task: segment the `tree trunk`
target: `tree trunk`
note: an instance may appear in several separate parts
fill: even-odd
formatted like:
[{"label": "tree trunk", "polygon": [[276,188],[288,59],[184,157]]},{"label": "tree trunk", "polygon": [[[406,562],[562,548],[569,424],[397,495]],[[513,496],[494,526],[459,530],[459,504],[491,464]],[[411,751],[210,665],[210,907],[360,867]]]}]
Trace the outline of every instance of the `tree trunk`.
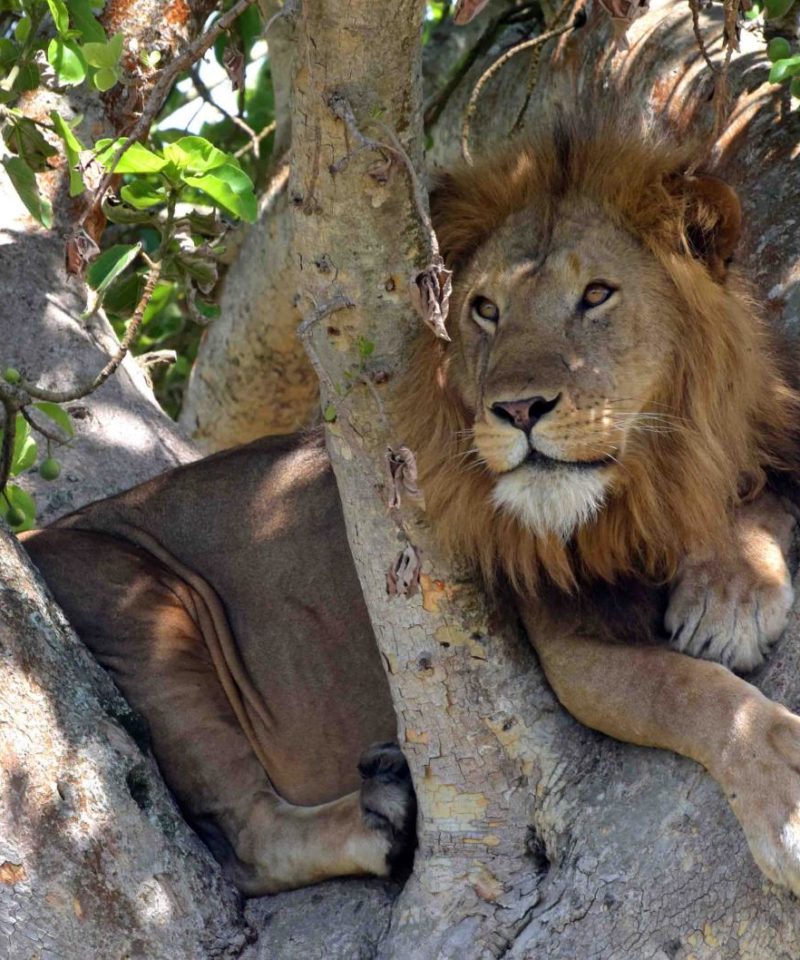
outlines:
[{"label": "tree trunk", "polygon": [[309,424],[318,411],[319,388],[315,374],[295,335],[300,312],[295,301],[300,265],[295,254],[288,194],[288,151],[291,145],[291,107],[296,46],[293,23],[289,20],[275,21],[269,32],[270,69],[275,93],[276,138],[273,149],[274,173],[267,192],[260,202],[259,222],[243,231],[240,250],[226,277],[221,300],[221,318],[209,327],[191,374],[180,419],[193,438],[207,450],[221,449],[269,434],[291,433]]},{"label": "tree trunk", "polygon": [[[409,275],[424,264],[424,244],[404,166],[396,161],[387,186],[375,182],[377,153],[360,150],[358,134],[341,122],[343,100],[352,106],[356,126],[376,139],[388,139],[372,117],[395,129],[417,168],[421,149],[419,66],[410,2],[398,9],[392,32],[381,30],[380,14],[367,2],[342,6],[320,0],[308,6],[298,28],[301,57],[295,96],[292,190],[296,252],[306,266],[300,281],[310,353],[324,385],[329,440],[356,562],[394,694],[403,747],[409,756],[420,803],[420,846],[414,875],[393,907],[391,925],[376,954],[385,958],[596,957],[635,960],[640,958],[775,957],[800,938],[800,923],[789,894],[767,883],[752,862],[744,838],[718,787],[698,766],[682,758],[616,743],[581,727],[558,707],[523,640],[511,628],[500,632],[491,622],[480,592],[437,554],[424,527],[409,516],[387,517],[383,456],[386,445],[399,446],[376,398],[403,366],[406,341],[414,323],[402,293]],[[695,47],[687,8],[667,5],[640,20],[631,31],[631,50],[610,60],[597,55],[609,41],[605,28],[573,37],[537,94],[539,106],[561,97],[598,96],[609,73],[629,96],[697,129],[711,120],[708,106],[699,99],[705,79]],[[501,143],[525,97],[527,65],[516,64],[516,78],[486,92],[492,122],[476,123],[479,144]],[[800,696],[793,666],[800,650],[800,635],[794,628],[757,682],[764,691],[791,706]],[[409,542],[423,551],[421,597],[388,599],[385,572]],[[751,105],[752,151],[766,150],[756,114],[772,111],[764,90],[739,96]],[[791,245],[774,265],[772,302],[785,293],[779,265],[788,273],[797,257]],[[748,185],[750,205],[767,218],[766,185]],[[746,37],[733,74],[736,85],[754,60]],[[735,170],[730,134],[718,150]],[[771,144],[790,142],[791,130],[781,127]],[[702,17],[702,28],[716,36],[718,21]],[[359,343],[376,343],[366,362]],[[333,275],[310,265],[333,262]],[[744,128],[736,145],[741,163]]]}]

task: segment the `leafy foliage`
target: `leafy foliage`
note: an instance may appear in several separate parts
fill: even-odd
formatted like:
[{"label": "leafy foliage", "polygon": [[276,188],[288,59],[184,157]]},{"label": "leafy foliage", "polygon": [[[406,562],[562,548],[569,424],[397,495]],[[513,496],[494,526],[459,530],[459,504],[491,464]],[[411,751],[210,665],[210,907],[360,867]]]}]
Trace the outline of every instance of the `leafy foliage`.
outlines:
[{"label": "leafy foliage", "polygon": [[[103,308],[121,338],[132,317],[139,326],[133,353],[175,356],[174,363],[149,366],[159,400],[171,416],[178,416],[184,388],[204,326],[220,313],[215,300],[228,233],[240,222],[254,222],[257,212],[256,185],[264,182],[270,158],[271,136],[259,134],[274,121],[274,97],[259,11],[254,4],[217,41],[210,55],[225,69],[224,81],[209,91],[197,69],[178,77],[147,139],[133,143],[123,139],[87,142],[79,122],[52,110],[47,120],[25,115],[19,104],[21,94],[42,87],[57,91],[84,86],[103,93],[151,74],[154,81],[162,58],[159,50],[140,50],[119,33],[109,37],[95,13],[103,5],[93,0],[0,0],[0,161],[29,214],[45,229],[52,227],[53,211],[38,182],[38,175],[57,165],[65,171],[70,197],[84,197],[106,173],[121,174],[117,196],[106,194],[101,205],[108,224],[99,250],[66,251],[72,270],[86,275],[89,313]],[[61,469],[50,447],[69,440],[72,430],[67,413],[57,403],[24,404],[12,418],[11,478],[37,467],[45,479],[56,479]],[[0,513],[15,530],[27,529],[35,519],[35,504],[21,488],[0,475]],[[5,380],[35,394],[36,388],[15,370],[6,369]],[[233,79],[238,88],[235,106],[220,107]],[[211,22],[234,3],[224,0]],[[202,122],[189,114],[199,104]]]}]

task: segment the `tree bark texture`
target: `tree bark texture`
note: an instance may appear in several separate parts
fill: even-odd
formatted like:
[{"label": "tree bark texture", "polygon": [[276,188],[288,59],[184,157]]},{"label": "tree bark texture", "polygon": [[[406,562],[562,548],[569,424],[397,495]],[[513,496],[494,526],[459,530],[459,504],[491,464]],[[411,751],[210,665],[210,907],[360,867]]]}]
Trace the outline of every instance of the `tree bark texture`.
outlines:
[{"label": "tree bark texture", "polygon": [[181,423],[205,450],[221,449],[268,434],[289,433],[308,425],[318,412],[319,387],[313,369],[297,339],[296,330],[301,314],[295,299],[300,266],[294,251],[288,191],[288,153],[291,143],[291,109],[296,42],[294,24],[286,18],[273,23],[268,36],[271,73],[275,95],[276,136],[273,149],[274,173],[268,189],[260,203],[259,222],[243,231],[240,250],[225,279],[221,302],[221,317],[209,327],[198,354],[185,395]]},{"label": "tree bark texture", "polygon": [[[519,957],[687,960],[715,957],[788,958],[798,950],[800,915],[793,897],[764,880],[750,858],[743,836],[718,787],[697,765],[679,757],[615,743],[581,727],[558,707],[524,641],[512,628],[498,630],[478,590],[437,554],[426,530],[409,515],[388,518],[382,456],[386,444],[402,443],[384,420],[376,397],[402,368],[405,345],[413,324],[401,290],[425,258],[408,180],[400,163],[385,187],[374,181],[375,154],[359,152],[346,164],[339,162],[359,145],[351,130],[333,116],[332,107],[344,96],[365,133],[383,139],[371,116],[394,128],[417,165],[421,142],[418,72],[410,30],[381,31],[369,3],[341,6],[321,1],[308,6],[298,27],[301,56],[295,94],[293,191],[296,249],[304,265],[301,288],[313,359],[337,416],[328,433],[353,551],[395,698],[403,747],[409,757],[420,802],[420,846],[414,876],[392,909],[391,924],[376,953],[383,958]],[[571,39],[538,93],[539,104],[574,96],[599,96],[608,73],[646,110],[671,112],[676,122],[695,131],[711,123],[706,84],[686,7],[667,4],[634,24],[629,52],[609,53],[609,30],[601,25]],[[717,150],[733,173],[760,157],[759,176],[787,177],[784,159],[797,141],[797,125],[777,125],[774,94],[761,86],[767,69],[745,40],[733,71],[738,108],[747,111]],[[800,698],[796,668],[800,638],[795,621],[770,664],[755,681],[767,694],[795,708]],[[486,92],[491,121],[474,127],[486,149],[506,138],[525,95],[525,71],[517,64],[516,82]],[[409,541],[423,550],[422,594],[407,600],[387,598],[385,572]],[[774,312],[791,303],[797,250],[787,241],[768,271]],[[748,179],[744,192],[757,225],[780,220],[762,181]],[[365,365],[359,358],[359,337],[377,344]],[[718,45],[719,22],[703,16],[701,24]],[[334,263],[333,277],[310,264]]]},{"label": "tree bark texture", "polygon": [[201,842],[183,821],[146,752],[147,730],[122,699],[109,679],[80,644],[12,538],[0,530],[0,690],[2,798],[0,805],[0,956],[5,960],[60,960],[133,957],[161,960],[238,957],[252,936],[242,916],[239,899],[222,878]]}]

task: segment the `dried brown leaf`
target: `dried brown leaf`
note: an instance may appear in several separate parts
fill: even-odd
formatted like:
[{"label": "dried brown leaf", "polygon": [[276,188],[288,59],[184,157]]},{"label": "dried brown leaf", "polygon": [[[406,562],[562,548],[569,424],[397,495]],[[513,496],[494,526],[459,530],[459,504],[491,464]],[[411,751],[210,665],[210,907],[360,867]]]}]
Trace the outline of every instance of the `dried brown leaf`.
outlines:
[{"label": "dried brown leaf", "polygon": [[453,22],[459,25],[464,25],[468,23],[478,15],[482,11],[490,0],[458,0],[453,15]]},{"label": "dried brown leaf", "polygon": [[420,553],[414,545],[408,544],[386,573],[387,593],[390,597],[398,596],[413,597],[419,589],[419,582],[421,567],[421,558]]},{"label": "dried brown leaf", "polygon": [[409,285],[410,297],[415,310],[437,338],[450,341],[445,325],[449,309],[449,301],[452,290],[452,271],[446,269],[442,262],[433,262],[424,270],[412,277]]},{"label": "dried brown leaf", "polygon": [[223,65],[229,77],[233,91],[244,89],[245,81],[245,59],[243,51],[230,40],[223,53]]},{"label": "dried brown leaf", "polygon": [[390,156],[372,164],[368,171],[368,175],[378,183],[384,185],[388,183],[391,177],[394,163],[393,158]]},{"label": "dried brown leaf", "polygon": [[415,455],[408,447],[402,446],[396,449],[387,446],[386,460],[390,494],[389,501],[390,510],[400,508],[403,494],[415,501],[422,501],[422,494],[417,484],[417,468]]},{"label": "dried brown leaf", "polygon": [[65,268],[68,275],[77,275],[82,277],[90,261],[99,254],[99,247],[86,230],[81,228],[67,237],[65,245]]}]

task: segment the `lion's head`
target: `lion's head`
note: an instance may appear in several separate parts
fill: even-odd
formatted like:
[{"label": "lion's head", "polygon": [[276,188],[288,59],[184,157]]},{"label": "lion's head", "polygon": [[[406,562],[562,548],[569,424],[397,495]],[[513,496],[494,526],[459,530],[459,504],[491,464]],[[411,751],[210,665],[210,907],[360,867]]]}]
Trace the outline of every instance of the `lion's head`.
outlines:
[{"label": "lion's head", "polygon": [[518,586],[534,587],[542,572],[564,588],[585,576],[612,579],[621,574],[668,578],[688,550],[726,537],[733,503],[762,486],[766,468],[786,468],[792,456],[798,402],[778,371],[766,334],[742,288],[726,271],[739,234],[740,208],[734,190],[713,177],[686,175],[687,153],[613,125],[560,123],[543,135],[492,160],[444,175],[433,197],[434,218],[446,260],[455,273],[448,328],[452,341],[447,345],[422,335],[398,404],[401,427],[418,460],[427,507],[441,537],[455,551],[478,560],[489,579],[500,567]]}]

